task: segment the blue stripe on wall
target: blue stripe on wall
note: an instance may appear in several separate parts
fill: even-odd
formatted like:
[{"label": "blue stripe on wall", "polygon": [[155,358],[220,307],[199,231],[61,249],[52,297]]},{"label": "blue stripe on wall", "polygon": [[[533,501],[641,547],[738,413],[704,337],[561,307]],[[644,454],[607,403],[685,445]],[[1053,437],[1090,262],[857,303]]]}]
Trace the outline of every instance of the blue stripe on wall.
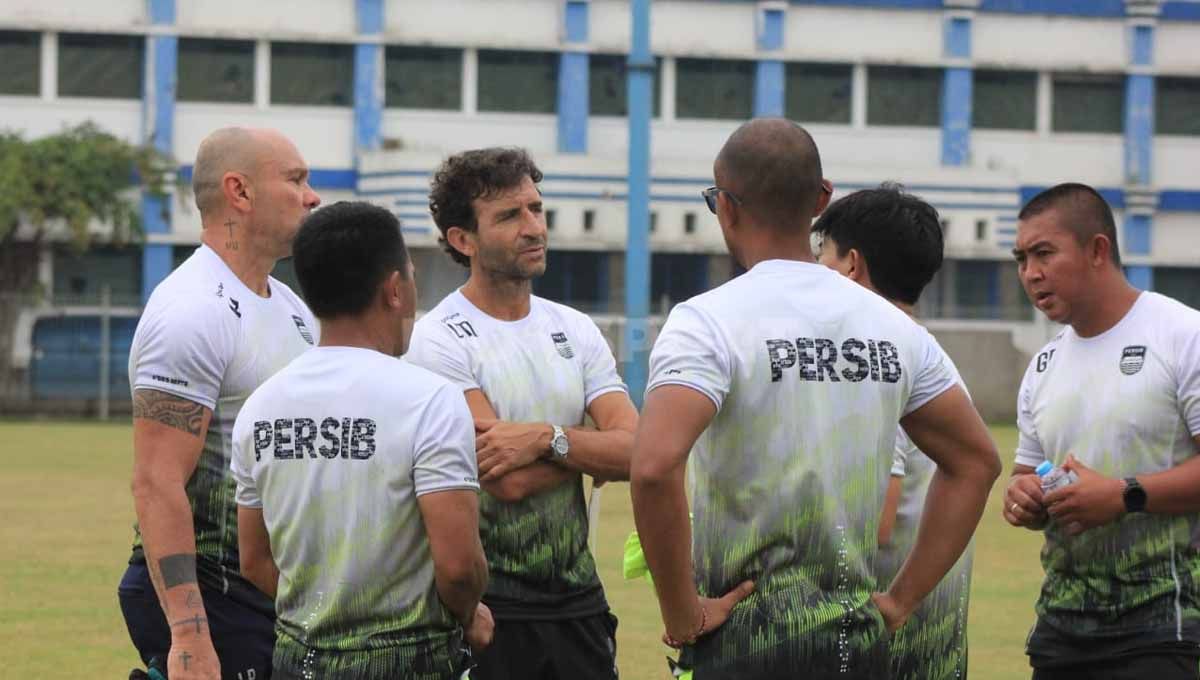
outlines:
[{"label": "blue stripe on wall", "polygon": [[356,0],[356,23],[360,34],[372,35],[382,33],[384,28],[384,11],[383,0]]},{"label": "blue stripe on wall", "polygon": [[756,65],[756,73],[754,95],[754,117],[780,117],[784,115],[785,79],[785,67],[782,61],[776,60],[759,60]]},{"label": "blue stripe on wall", "polygon": [[557,122],[559,151],[563,153],[587,153],[587,142],[589,103],[589,55],[581,52],[563,52],[560,56],[560,65],[558,77],[558,109]]},{"label": "blue stripe on wall", "polygon": [[1167,20],[1200,21],[1200,3],[1194,2],[1168,1],[1163,4],[1161,9],[1160,18]]},{"label": "blue stripe on wall", "polygon": [[1131,28],[1133,32],[1132,64],[1138,66],[1149,66],[1153,64],[1154,30],[1153,26],[1143,25],[1138,25]]},{"label": "blue stripe on wall", "polygon": [[[309,185],[316,189],[355,189],[357,185],[357,172],[353,169],[332,169],[310,168],[310,174]],[[193,165],[181,165],[178,170],[181,181],[186,183],[191,181],[193,169]],[[397,189],[379,193],[400,193]],[[417,190],[423,193],[428,193],[428,190]]]},{"label": "blue stripe on wall", "polygon": [[1131,74],[1126,77],[1126,92],[1124,132],[1124,150],[1125,174],[1127,183],[1137,185],[1150,185],[1152,178],[1152,160],[1154,125],[1155,121],[1154,76],[1149,75]]},{"label": "blue stripe on wall", "polygon": [[784,14],[782,10],[776,9],[768,9],[763,12],[759,33],[757,37],[758,49],[765,51],[772,51],[782,49],[784,44]]},{"label": "blue stripe on wall", "polygon": [[173,25],[176,21],[176,5],[175,0],[149,0],[149,14],[151,23],[155,25]]},{"label": "blue stripe on wall", "polygon": [[972,31],[971,20],[965,17],[952,17],[944,22],[943,32],[944,44],[944,53],[946,57],[966,59],[970,58],[972,53],[971,44]]},{"label": "blue stripe on wall", "polygon": [[1122,238],[1120,245],[1122,252],[1132,255],[1147,255],[1151,253],[1152,222],[1150,215],[1135,214],[1126,216]]},{"label": "blue stripe on wall", "polygon": [[809,5],[864,7],[875,7],[909,9],[941,9],[943,5],[942,0],[791,0],[792,4]]},{"label": "blue stripe on wall", "polygon": [[380,149],[382,138],[382,119],[383,107],[379,68],[382,46],[377,44],[355,44],[354,49],[354,121],[355,148],[359,151],[371,151]]},{"label": "blue stripe on wall", "polygon": [[567,0],[564,17],[566,41],[573,43],[583,43],[589,39],[589,18],[588,3],[580,0]]},{"label": "blue stripe on wall", "polygon": [[1130,284],[1139,289],[1144,290],[1153,290],[1154,284],[1153,268],[1147,265],[1125,266],[1125,272]]},{"label": "blue stripe on wall", "polygon": [[942,100],[941,140],[942,144],[941,160],[943,165],[952,166],[962,166],[968,164],[970,157],[970,144],[972,109],[973,71],[969,68],[945,68],[944,73],[944,90]]},{"label": "blue stripe on wall", "polygon": [[1023,13],[1101,17],[1125,17],[1124,0],[982,0],[979,10],[993,12]]},{"label": "blue stripe on wall", "polygon": [[1200,190],[1162,190],[1159,195],[1159,211],[1186,212],[1200,212]]}]

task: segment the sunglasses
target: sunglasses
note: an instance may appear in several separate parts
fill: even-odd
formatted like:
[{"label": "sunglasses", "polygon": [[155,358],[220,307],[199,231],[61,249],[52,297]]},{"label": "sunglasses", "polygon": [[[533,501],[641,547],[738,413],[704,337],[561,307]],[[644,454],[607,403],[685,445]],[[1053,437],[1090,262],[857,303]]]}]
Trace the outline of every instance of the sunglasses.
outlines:
[{"label": "sunglasses", "polygon": [[[744,201],[729,191],[716,186],[712,186],[700,192],[710,212],[715,215],[717,212],[717,198],[719,194],[723,193],[738,205],[742,205]],[[822,180],[820,189],[823,193],[832,194],[833,190],[831,183],[827,180]]]}]

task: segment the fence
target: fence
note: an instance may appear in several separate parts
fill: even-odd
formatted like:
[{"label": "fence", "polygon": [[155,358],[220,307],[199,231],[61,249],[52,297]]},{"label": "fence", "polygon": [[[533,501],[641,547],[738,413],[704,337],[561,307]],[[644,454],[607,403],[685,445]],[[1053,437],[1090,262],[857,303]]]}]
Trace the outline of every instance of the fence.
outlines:
[{"label": "fence", "polygon": [[[89,299],[55,299],[52,303],[29,296],[0,298],[0,413],[7,416],[40,415],[110,418],[127,416],[131,408],[127,362],[141,308],[131,299],[114,299],[103,292]],[[995,422],[1012,422],[1017,386],[1030,358],[1056,329],[1042,321],[964,320],[934,319],[927,324],[955,361],[984,417]],[[624,318],[620,315],[596,313],[592,315],[620,363],[634,356],[645,357],[665,319],[662,314],[651,317],[644,347],[624,347]]]}]

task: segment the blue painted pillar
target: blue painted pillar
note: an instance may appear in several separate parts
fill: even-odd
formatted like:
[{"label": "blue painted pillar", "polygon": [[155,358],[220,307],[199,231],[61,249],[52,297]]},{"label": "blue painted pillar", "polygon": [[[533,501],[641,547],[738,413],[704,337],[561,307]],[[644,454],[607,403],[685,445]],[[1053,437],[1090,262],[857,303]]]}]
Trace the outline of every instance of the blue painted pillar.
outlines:
[{"label": "blue painted pillar", "polygon": [[560,57],[557,109],[558,149],[564,153],[587,153],[589,102],[589,56],[585,50],[589,35],[589,3],[585,0],[565,0],[564,14],[564,31],[566,46]]},{"label": "blue painted pillar", "polygon": [[[780,117],[784,115],[785,89],[785,67],[783,61],[777,58],[760,58],[756,65],[753,113],[754,117]],[[773,53],[780,51],[784,44],[784,33],[785,5],[773,3],[759,3],[756,31],[757,45],[760,52]]]},{"label": "blue painted pillar", "polygon": [[383,0],[356,0],[356,18],[360,42],[355,44],[354,79],[354,138],[356,157],[363,152],[381,149],[384,99],[383,46],[379,40],[383,32],[384,22]]},{"label": "blue painted pillar", "polygon": [[[1128,29],[1130,33],[1129,69],[1127,73],[1124,121],[1124,168],[1126,195],[1126,207],[1122,251],[1129,255],[1150,255],[1152,246],[1153,218],[1156,202],[1153,186],[1153,156],[1155,83],[1153,74],[1155,29],[1153,14],[1155,8],[1138,5],[1139,17],[1132,19]],[[1148,265],[1126,266],[1126,274],[1133,285],[1144,290],[1153,290],[1153,268]]]},{"label": "blue painted pillar", "polygon": [[960,12],[947,15],[944,21],[944,54],[949,63],[944,72],[941,118],[942,164],[946,166],[964,166],[969,164],[973,90],[973,69],[971,63],[972,15]]},{"label": "blue painted pillar", "polygon": [[[144,82],[142,105],[143,139],[157,150],[168,155],[173,154],[173,145],[178,49],[178,38],[173,35],[151,35],[146,38],[145,65],[148,76]],[[142,303],[146,302],[154,289],[170,272],[173,264],[172,247],[169,243],[152,243],[154,234],[168,234],[171,230],[171,200],[142,194],[142,219],[146,240],[142,255]],[[151,23],[156,26],[174,26],[176,19],[176,0],[147,0],[147,8]]]},{"label": "blue painted pillar", "polygon": [[640,409],[647,382],[647,364],[650,348],[647,318],[650,301],[649,205],[651,121],[654,62],[650,50],[650,0],[632,0],[630,4],[632,29],[632,47],[628,62],[627,89],[629,120],[628,175],[628,232],[625,262],[625,305],[626,325],[620,358],[631,397]]}]

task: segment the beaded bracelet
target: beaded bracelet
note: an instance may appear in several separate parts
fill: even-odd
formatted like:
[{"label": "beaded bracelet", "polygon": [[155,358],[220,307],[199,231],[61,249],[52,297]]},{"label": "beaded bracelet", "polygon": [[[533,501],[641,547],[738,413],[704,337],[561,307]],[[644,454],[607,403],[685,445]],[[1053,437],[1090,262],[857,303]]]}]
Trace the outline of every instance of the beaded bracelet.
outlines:
[{"label": "beaded bracelet", "polygon": [[668,634],[665,636],[668,646],[678,649],[684,646],[693,644],[705,631],[707,623],[707,612],[702,603],[700,607],[701,613],[701,622],[696,632],[689,637],[681,641],[674,638]]}]

